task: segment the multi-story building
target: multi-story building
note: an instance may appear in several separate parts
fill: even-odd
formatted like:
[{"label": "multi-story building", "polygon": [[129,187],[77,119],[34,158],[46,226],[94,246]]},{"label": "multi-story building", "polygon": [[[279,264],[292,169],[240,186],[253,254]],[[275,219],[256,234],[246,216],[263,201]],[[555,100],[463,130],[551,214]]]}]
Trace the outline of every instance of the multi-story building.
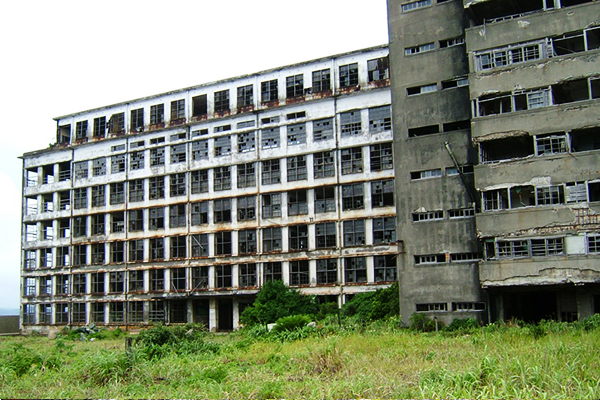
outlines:
[{"label": "multi-story building", "polygon": [[171,323],[200,322],[217,331],[238,328],[240,311],[251,302],[263,283],[276,278],[324,301],[344,302],[351,294],[383,287],[397,280],[396,259],[399,248],[395,234],[395,201],[388,46],[380,46],[58,117],[56,146],[23,155],[22,329],[46,330],[90,323],[132,327],[158,320]]},{"label": "multi-story building", "polygon": [[600,164],[600,3],[589,0],[532,0],[513,2],[499,0],[461,1],[442,0],[388,1],[397,187],[408,191],[397,195],[398,237],[404,241],[405,253],[400,256],[401,312],[406,323],[413,312],[424,312],[447,322],[467,315],[492,320],[515,318],[530,320],[553,318],[569,321],[600,311]]}]

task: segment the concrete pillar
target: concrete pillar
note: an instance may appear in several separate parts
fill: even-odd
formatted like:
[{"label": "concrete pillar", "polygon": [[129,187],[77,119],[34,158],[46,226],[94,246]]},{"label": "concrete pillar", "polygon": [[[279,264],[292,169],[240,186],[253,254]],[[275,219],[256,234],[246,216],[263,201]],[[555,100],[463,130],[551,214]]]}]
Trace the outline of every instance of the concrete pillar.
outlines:
[{"label": "concrete pillar", "polygon": [[234,297],[233,302],[233,308],[232,312],[233,316],[233,329],[235,330],[239,330],[239,316],[240,312],[239,303],[238,299]]},{"label": "concrete pillar", "polygon": [[187,323],[194,323],[194,316],[193,311],[194,313],[193,306],[193,300],[190,298],[188,298],[187,301],[187,318],[186,316]]},{"label": "concrete pillar", "polygon": [[213,298],[210,299],[209,306],[209,331],[212,332],[216,332],[218,325],[218,306],[217,299],[213,297]]}]

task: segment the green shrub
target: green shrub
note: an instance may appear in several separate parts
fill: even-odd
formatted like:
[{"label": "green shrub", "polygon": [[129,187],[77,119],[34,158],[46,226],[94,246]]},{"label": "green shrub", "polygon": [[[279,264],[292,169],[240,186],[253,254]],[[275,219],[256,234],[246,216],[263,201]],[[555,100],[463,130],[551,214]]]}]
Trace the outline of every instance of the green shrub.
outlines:
[{"label": "green shrub", "polygon": [[[421,313],[413,313],[410,318],[411,324],[409,329],[420,332],[431,332],[436,331],[436,321],[429,318],[425,315]],[[437,330],[443,329],[444,325],[441,321],[437,321]]]},{"label": "green shrub", "polygon": [[286,331],[291,331],[295,329],[304,327],[311,322],[312,318],[306,315],[294,315],[290,316],[284,317],[278,319],[272,331],[275,333]]},{"label": "green shrub", "polygon": [[281,281],[274,281],[270,282],[266,282],[257,296],[253,304],[245,309],[239,318],[241,322],[248,325],[273,323],[280,318],[292,315],[312,315],[316,314],[317,309],[314,296],[307,296],[303,295],[297,290],[288,287]]},{"label": "green shrub", "polygon": [[319,310],[316,316],[316,320],[320,321],[324,319],[329,315],[335,315],[337,316],[339,312],[339,308],[338,303],[334,302],[326,302],[328,303],[323,303],[319,305]]},{"label": "green shrub", "polygon": [[600,328],[600,314],[594,314],[592,316],[582,320],[579,324],[583,329],[588,331],[593,330]]},{"label": "green shrub", "polygon": [[446,331],[455,332],[459,332],[464,333],[471,332],[481,327],[480,323],[477,319],[473,318],[468,318],[464,319],[454,319],[445,329]]},{"label": "green shrub", "polygon": [[356,294],[350,301],[345,304],[342,310],[343,315],[347,317],[351,316],[355,316],[364,323],[388,318],[399,314],[399,293],[398,284],[396,283],[385,289],[379,289],[373,292],[368,292]]}]

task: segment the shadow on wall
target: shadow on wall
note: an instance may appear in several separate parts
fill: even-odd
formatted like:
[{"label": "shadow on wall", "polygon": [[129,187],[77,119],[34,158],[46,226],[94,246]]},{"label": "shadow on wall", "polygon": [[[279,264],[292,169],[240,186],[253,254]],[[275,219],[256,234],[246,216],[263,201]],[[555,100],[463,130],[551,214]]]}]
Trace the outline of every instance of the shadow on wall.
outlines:
[{"label": "shadow on wall", "polygon": [[12,334],[20,332],[19,327],[19,315],[13,316],[0,316],[0,334]]}]

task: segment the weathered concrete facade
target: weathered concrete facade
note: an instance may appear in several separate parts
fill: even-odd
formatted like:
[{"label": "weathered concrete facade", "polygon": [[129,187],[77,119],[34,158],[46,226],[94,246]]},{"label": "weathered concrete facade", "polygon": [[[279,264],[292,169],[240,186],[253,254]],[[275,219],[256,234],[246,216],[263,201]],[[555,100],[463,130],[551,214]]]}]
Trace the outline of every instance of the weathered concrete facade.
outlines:
[{"label": "weathered concrete facade", "polygon": [[93,323],[134,328],[156,320],[171,323],[200,322],[215,330],[237,329],[241,310],[251,302],[265,280],[279,279],[323,300],[343,303],[350,294],[377,289],[397,280],[394,185],[388,51],[386,45],[167,93],[56,118],[58,127],[57,146],[24,155],[22,322],[23,329],[50,329]]},{"label": "weathered concrete facade", "polygon": [[[450,305],[457,301],[473,304],[481,318],[537,320],[547,318],[570,320],[584,317],[600,310],[599,216],[600,186],[600,113],[600,4],[594,1],[577,0],[501,1],[388,1],[397,183],[412,185],[410,196],[397,196],[398,237],[404,241],[406,253],[401,259],[401,307],[404,320],[419,310],[449,321],[464,314]],[[465,186],[445,187],[443,171],[449,161],[443,144],[448,141],[464,174]],[[450,229],[452,216],[440,211],[472,203],[474,211],[461,230]],[[406,170],[432,171],[429,182],[440,181],[437,187],[418,188],[407,176]],[[453,251],[478,253],[479,263],[452,265]],[[409,222],[408,215],[418,209],[440,209],[432,218]],[[445,132],[444,124],[467,119],[464,131]],[[448,205],[427,203],[441,190],[448,193]],[[418,254],[445,254],[422,267]],[[426,222],[431,227],[423,234],[416,230]],[[421,200],[414,190],[424,190]]]}]

